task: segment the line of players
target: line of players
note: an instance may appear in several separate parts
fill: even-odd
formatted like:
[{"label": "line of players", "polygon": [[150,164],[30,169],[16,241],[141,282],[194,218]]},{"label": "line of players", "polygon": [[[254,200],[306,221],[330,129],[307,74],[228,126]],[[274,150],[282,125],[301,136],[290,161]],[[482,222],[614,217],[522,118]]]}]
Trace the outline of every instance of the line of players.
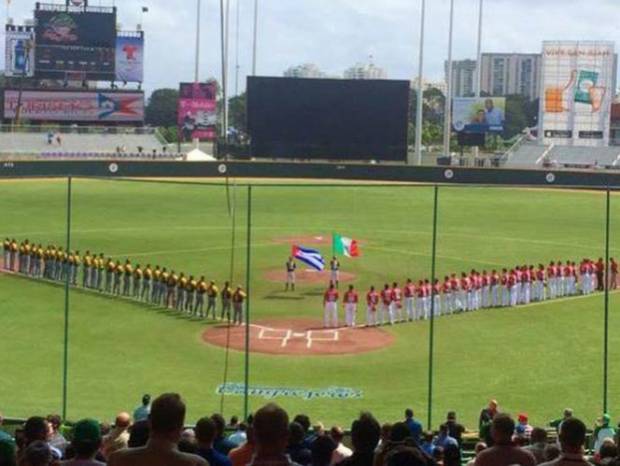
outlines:
[{"label": "line of players", "polygon": [[37,278],[63,282],[69,281],[72,286],[78,286],[78,276],[81,270],[81,287],[107,293],[113,295],[131,298],[203,318],[211,316],[217,320],[216,311],[218,296],[221,302],[220,319],[230,321],[232,312],[232,322],[239,325],[243,323],[243,309],[247,294],[240,285],[234,291],[230,286],[229,282],[225,282],[221,292],[213,281],[206,282],[204,275],[198,279],[191,275],[187,276],[183,273],[177,275],[174,270],[168,271],[166,267],[133,265],[128,258],[124,263],[107,258],[102,254],[92,254],[88,250],[82,257],[79,251],[65,252],[62,247],[50,245],[44,248],[41,244],[32,244],[28,239],[18,244],[16,240],[6,238],[3,243],[3,266],[5,270]]},{"label": "line of players", "polygon": [[[586,295],[598,291],[604,291],[606,267],[602,257],[596,262],[584,258],[579,265],[571,261],[550,262],[548,266],[518,266],[509,270],[505,268],[500,272],[496,270],[479,272],[473,269],[469,274],[445,276],[443,282],[436,280],[432,285],[428,279],[414,283],[410,278],[402,289],[395,281],[391,286],[387,283],[380,292],[372,285],[366,295],[366,326],[375,326],[400,322],[430,319],[431,307],[435,317],[485,308],[510,307],[580,294]],[[339,300],[338,282],[332,281],[323,296],[324,327],[338,327],[338,304]],[[342,298],[345,314],[345,326],[355,327],[359,297],[354,287],[350,285]],[[609,276],[608,285],[610,289],[617,289],[618,263],[611,257],[609,264]]]}]

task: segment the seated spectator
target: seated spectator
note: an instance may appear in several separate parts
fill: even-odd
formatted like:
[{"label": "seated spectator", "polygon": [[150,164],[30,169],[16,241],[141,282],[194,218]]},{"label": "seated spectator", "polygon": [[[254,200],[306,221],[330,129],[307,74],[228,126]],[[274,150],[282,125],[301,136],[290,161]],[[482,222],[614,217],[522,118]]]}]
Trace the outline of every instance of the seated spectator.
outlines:
[{"label": "seated spectator", "polygon": [[445,424],[448,430],[448,435],[456,440],[460,447],[462,443],[462,436],[466,430],[464,426],[457,422],[456,412],[451,411],[448,412]]},{"label": "seated spectator", "polygon": [[573,410],[569,408],[566,408],[563,413],[563,417],[552,421],[549,423],[550,427],[551,427],[555,428],[558,433],[560,429],[562,422],[568,419],[573,417]]},{"label": "seated spectator", "polygon": [[178,450],[183,453],[198,455],[198,446],[195,440],[188,438],[184,438],[182,436],[178,443]]},{"label": "seated spectator", "polygon": [[135,409],[133,415],[134,422],[137,422],[147,420],[150,412],[150,406],[151,398],[149,394],[145,394],[142,398],[142,402],[140,406]]},{"label": "seated spectator", "polygon": [[68,442],[65,438],[60,432],[61,423],[61,419],[59,415],[50,415],[46,417],[51,429],[51,435],[48,442],[50,445],[56,448],[64,455],[65,450]]},{"label": "seated spectator", "polygon": [[[24,438],[23,448],[20,448],[18,456],[18,460],[21,458],[22,454],[32,442],[43,442],[48,443],[52,429],[48,422],[45,418],[37,416],[33,416],[26,421],[23,432]],[[54,460],[60,460],[62,457],[62,453],[57,448],[50,446],[51,455]]]},{"label": "seated spectator", "polygon": [[312,426],[312,430],[311,435],[308,439],[309,442],[312,443],[319,437],[325,435],[325,430],[324,426],[322,422],[318,421]]},{"label": "seated spectator", "polygon": [[377,454],[378,453],[383,449],[385,445],[389,443],[390,436],[391,434],[392,424],[386,423],[381,426],[380,437],[380,439],[376,449]]},{"label": "seated spectator", "polygon": [[288,466],[295,465],[286,454],[286,449],[289,442],[290,431],[288,414],[276,404],[270,403],[257,411],[254,417],[253,424],[256,446],[255,454],[251,463],[248,463],[252,466]]},{"label": "seated spectator", "polygon": [[561,452],[560,456],[553,460],[542,464],[545,466],[588,466],[589,464],[584,456],[584,448],[586,437],[586,428],[584,423],[575,418],[571,418],[564,421],[560,429],[559,440],[561,447]]},{"label": "seated spectator", "polygon": [[71,449],[74,455],[73,459],[60,463],[64,466],[104,466],[105,464],[95,459],[96,456],[102,443],[102,439],[100,427],[98,422],[91,419],[85,419],[76,423],[73,429],[73,438],[71,442]]},{"label": "seated spectator", "polygon": [[476,457],[475,466],[509,466],[517,464],[521,466],[533,466],[537,464],[535,458],[530,452],[523,450],[512,443],[512,438],[515,428],[515,424],[512,418],[507,414],[496,414],[493,418],[490,431],[493,440],[494,446],[483,451]]},{"label": "seated spectator", "polygon": [[292,422],[289,426],[289,443],[287,447],[286,452],[290,457],[293,462],[302,466],[306,466],[310,464],[312,460],[311,454],[311,450],[305,446],[304,439],[304,431],[302,426],[296,422]]},{"label": "seated spectator", "polygon": [[425,466],[429,465],[428,458],[424,457],[418,449],[407,447],[393,449],[386,457],[385,462],[385,466]]},{"label": "seated spectator", "polygon": [[477,442],[474,450],[475,454],[474,458],[469,461],[466,466],[475,466],[476,457],[483,451],[487,448],[487,445],[483,442]]},{"label": "seated spectator", "polygon": [[606,466],[610,464],[618,455],[618,449],[615,443],[612,439],[606,439],[602,444],[599,452],[593,459],[594,464],[598,466]]},{"label": "seated spectator", "polygon": [[225,420],[220,414],[214,413],[211,417],[215,425],[216,433],[213,446],[215,450],[216,450],[222,454],[227,456],[232,449],[237,446],[231,442],[224,436],[226,424]]},{"label": "seated spectator", "polygon": [[437,464],[443,466],[443,461],[444,457],[443,453],[443,448],[439,447],[434,447],[432,459]]},{"label": "seated spectator", "polygon": [[0,466],[15,466],[17,461],[16,454],[16,448],[15,443],[9,435],[9,438],[4,437],[0,438]]},{"label": "seated spectator", "polygon": [[246,442],[247,438],[247,424],[243,422],[237,424],[237,430],[233,434],[229,435],[228,440],[237,446],[241,445]]},{"label": "seated spectator", "polygon": [[385,463],[385,459],[388,453],[396,447],[403,445],[408,438],[411,444],[416,444],[411,435],[410,429],[405,422],[398,422],[391,426],[389,438],[387,440],[382,442],[381,447],[376,450],[374,462],[374,466],[383,466]]},{"label": "seated spectator", "polygon": [[330,437],[334,442],[336,446],[333,452],[331,460],[331,465],[335,465],[339,463],[353,454],[352,450],[343,444],[344,434],[343,429],[337,426],[335,426],[330,429]]},{"label": "seated spectator", "polygon": [[433,442],[436,447],[440,447],[445,450],[449,445],[456,446],[458,449],[459,447],[457,440],[450,436],[448,430],[448,425],[443,423],[440,427],[439,433]]},{"label": "seated spectator", "polygon": [[198,447],[197,454],[207,460],[210,466],[231,466],[231,461],[227,456],[220,453],[213,448],[216,432],[216,426],[212,418],[204,417],[197,422],[194,429]]},{"label": "seated spectator", "polygon": [[245,443],[239,447],[232,450],[229,454],[229,459],[231,460],[232,466],[245,466],[249,464],[254,454],[255,448],[255,442],[253,428],[250,424],[246,430],[247,438]]},{"label": "seated spectator", "polygon": [[559,447],[554,443],[555,444],[549,444],[545,447],[544,454],[544,461],[547,462],[554,460],[560,456],[561,452]]},{"label": "seated spectator", "polygon": [[433,452],[435,448],[435,446],[433,442],[434,438],[433,432],[431,431],[425,431],[422,436],[422,442],[420,446],[423,451],[428,455],[431,457],[433,456]]},{"label": "seated spectator", "polygon": [[101,451],[105,459],[107,459],[116,451],[123,449],[128,448],[129,432],[129,428],[131,424],[131,419],[129,414],[125,412],[122,412],[117,415],[114,426],[110,433],[103,437]]},{"label": "seated spectator", "polygon": [[527,413],[520,413],[518,416],[518,422],[515,428],[515,435],[519,437],[523,437],[529,439],[531,435],[532,429],[533,429],[531,425],[529,425]]},{"label": "seated spectator", "polygon": [[325,435],[321,435],[312,443],[311,454],[311,466],[330,466],[334,452],[336,448],[336,444],[331,437]]},{"label": "seated spectator", "polygon": [[163,394],[153,402],[149,419],[150,435],[147,445],[142,447],[120,450],[112,454],[107,466],[208,466],[207,462],[199,456],[185,453],[178,451],[177,447],[184,425],[186,408],[184,402],[178,394]]},{"label": "seated spectator", "polygon": [[149,421],[144,420],[136,422],[132,425],[129,431],[128,448],[134,448],[140,447],[146,445],[149,437]]},{"label": "seated spectator", "polygon": [[456,444],[449,444],[444,448],[443,455],[443,466],[461,466],[461,454],[460,447]]},{"label": "seated spectator", "polygon": [[230,419],[228,426],[229,429],[237,429],[239,424],[239,420],[237,416],[233,415]]},{"label": "seated spectator", "polygon": [[536,459],[538,465],[544,461],[544,451],[547,444],[547,433],[545,429],[539,428],[537,427],[532,429],[530,440],[530,445],[524,446],[523,449],[528,451],[533,454]]},{"label": "seated spectator", "polygon": [[297,414],[293,420],[295,422],[299,424],[303,427],[305,435],[304,443],[307,448],[311,448],[311,443],[314,438],[314,436],[311,430],[311,423],[310,419],[307,415],[303,414]]},{"label": "seated spectator", "polygon": [[605,414],[597,421],[592,437],[594,444],[593,448],[595,453],[598,453],[602,444],[605,439],[615,437],[615,431],[613,427],[611,427],[610,422],[611,418],[610,418],[609,414]]},{"label": "seated spectator", "polygon": [[405,409],[405,423],[410,430],[412,438],[419,443],[423,428],[421,423],[414,417],[414,413],[412,409]]},{"label": "seated spectator", "polygon": [[353,455],[340,463],[341,466],[371,466],[373,463],[375,449],[378,445],[381,432],[381,427],[375,418],[369,413],[362,413],[357,420],[352,423],[351,432],[351,436],[353,448]]},{"label": "seated spectator", "polygon": [[26,448],[20,461],[20,466],[49,466],[54,464],[56,460],[52,452],[52,448],[47,442],[38,440],[30,443]]}]

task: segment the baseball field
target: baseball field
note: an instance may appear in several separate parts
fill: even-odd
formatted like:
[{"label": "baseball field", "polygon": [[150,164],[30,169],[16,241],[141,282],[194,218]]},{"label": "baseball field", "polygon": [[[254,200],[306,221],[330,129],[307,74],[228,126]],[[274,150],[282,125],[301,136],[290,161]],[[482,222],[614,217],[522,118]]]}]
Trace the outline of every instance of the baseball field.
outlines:
[{"label": "baseball field", "polygon": [[[320,326],[325,278],[299,268],[300,279],[295,292],[285,292],[280,278],[292,244],[320,249],[327,260],[331,255],[330,234],[336,232],[359,240],[362,256],[355,259],[341,258],[343,274],[363,293],[372,284],[431,277],[434,187],[392,186],[254,185],[249,198],[246,186],[73,179],[71,202],[71,249],[100,253],[123,261],[164,266],[175,271],[246,286],[248,230],[250,235],[249,267],[252,338],[273,350],[250,353],[251,409],[258,407],[270,395],[292,413],[305,412],[327,424],[348,422],[361,410],[369,410],[385,421],[399,419],[405,407],[412,407],[418,417],[426,421],[429,373],[429,321],[385,327],[371,334],[361,329],[328,334],[307,330]],[[577,415],[592,422],[602,409],[604,300],[600,294],[514,308],[486,310],[439,318],[434,322],[433,421],[436,425],[451,408],[469,428],[476,428],[478,411],[491,397],[509,412],[527,411],[535,425],[559,416],[565,407],[572,407]],[[239,335],[222,327],[222,322],[197,319],[135,301],[72,288],[69,294],[67,389],[68,417],[96,416],[107,421],[118,411],[134,409],[143,393],[177,391],[187,397],[190,421],[222,408],[226,416],[243,414],[243,398],[234,392],[244,380],[244,354],[231,344]],[[509,267],[520,264],[605,256],[605,194],[591,192],[455,187],[441,187],[438,191],[436,273],[441,279],[446,273]],[[0,408],[6,416],[20,417],[61,411],[65,304],[65,286],[4,273],[0,277]],[[0,182],[0,236],[64,246],[67,240],[67,180],[25,180]],[[610,298],[610,413],[617,422],[620,413],[620,301],[614,293]],[[620,255],[620,198],[611,197],[611,256]],[[233,349],[224,349],[227,337]]]}]

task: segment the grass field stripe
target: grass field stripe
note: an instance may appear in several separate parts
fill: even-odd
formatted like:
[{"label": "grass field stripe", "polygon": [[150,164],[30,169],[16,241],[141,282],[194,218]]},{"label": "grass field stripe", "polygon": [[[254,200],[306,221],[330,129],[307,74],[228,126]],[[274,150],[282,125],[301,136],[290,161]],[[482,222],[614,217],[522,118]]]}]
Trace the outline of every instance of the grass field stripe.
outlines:
[{"label": "grass field stripe", "polygon": [[[128,257],[128,258],[174,254],[185,254],[199,252],[225,251],[231,249],[230,245],[227,246],[206,248],[180,250],[166,250],[145,252],[121,253],[111,253],[110,256],[115,257]],[[252,247],[264,247],[273,246],[273,243],[260,243],[256,244],[253,244]],[[245,249],[246,245],[239,245],[234,249]]]},{"label": "grass field stripe", "polygon": [[[431,254],[425,253],[419,253],[411,251],[403,250],[395,248],[389,248],[373,246],[366,246],[365,249],[375,250],[385,252],[392,252],[405,255],[424,257],[431,257]],[[475,263],[486,265],[490,265],[498,267],[504,267],[506,264],[501,264],[490,261],[483,261],[472,259],[468,259],[450,256],[436,255],[436,257],[440,259],[444,259],[453,261]]]}]

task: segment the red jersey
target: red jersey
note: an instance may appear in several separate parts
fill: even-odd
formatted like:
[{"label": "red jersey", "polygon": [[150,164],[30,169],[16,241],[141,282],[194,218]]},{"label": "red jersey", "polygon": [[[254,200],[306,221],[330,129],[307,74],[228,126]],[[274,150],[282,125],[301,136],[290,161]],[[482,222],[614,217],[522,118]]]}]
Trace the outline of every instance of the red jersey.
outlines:
[{"label": "red jersey", "polygon": [[369,291],[366,296],[366,300],[368,305],[374,309],[377,306],[379,302],[379,295],[380,294],[375,291]]},{"label": "red jersey", "polygon": [[329,289],[325,292],[324,297],[324,302],[337,302],[339,298],[339,294],[337,290],[335,289]]},{"label": "red jersey", "polygon": [[391,297],[393,302],[395,302],[399,303],[402,299],[402,293],[400,288],[397,287],[392,289]]},{"label": "red jersey", "polygon": [[426,296],[426,292],[425,285],[419,285],[417,289],[417,294],[418,298],[422,298]]},{"label": "red jersey", "polygon": [[490,280],[491,286],[496,286],[500,281],[499,273],[498,275],[497,273],[492,275]]},{"label": "red jersey", "polygon": [[414,296],[415,292],[415,285],[411,284],[409,284],[404,287],[404,294],[405,298],[410,298]]},{"label": "red jersey", "polygon": [[452,293],[451,292],[452,290],[450,281],[449,280],[445,280],[442,286],[442,290],[444,294]]},{"label": "red jersey", "polygon": [[485,287],[489,286],[491,278],[487,275],[483,275],[482,278],[482,286]]},{"label": "red jersey", "polygon": [[555,266],[551,266],[551,265],[547,267],[547,278],[551,278],[555,277]]},{"label": "red jersey", "polygon": [[544,281],[544,270],[540,269],[536,272],[536,279],[539,281]]},{"label": "red jersey", "polygon": [[461,287],[460,285],[461,290],[465,291],[469,291],[470,287],[470,279],[467,277],[463,277],[465,278],[461,278]]},{"label": "red jersey", "polygon": [[358,302],[358,293],[355,291],[346,291],[344,295],[343,301],[344,303],[353,304],[357,304]]},{"label": "red jersey", "polygon": [[450,283],[451,289],[455,291],[459,289],[459,280],[455,277],[450,279]]},{"label": "red jersey", "polygon": [[567,265],[568,266],[564,266],[563,272],[563,276],[566,277],[570,277],[571,275],[571,266]]},{"label": "red jersey", "polygon": [[517,277],[516,273],[514,274],[509,274],[507,282],[509,287],[513,287],[517,282]]},{"label": "red jersey", "polygon": [[617,273],[618,271],[618,263],[615,261],[611,261],[610,268],[611,266],[611,272],[613,273]]},{"label": "red jersey", "polygon": [[386,305],[390,305],[392,301],[392,290],[389,288],[381,291],[381,298],[382,302]]},{"label": "red jersey", "polygon": [[432,285],[432,292],[434,296],[439,295],[441,292],[441,286],[439,283]]}]

